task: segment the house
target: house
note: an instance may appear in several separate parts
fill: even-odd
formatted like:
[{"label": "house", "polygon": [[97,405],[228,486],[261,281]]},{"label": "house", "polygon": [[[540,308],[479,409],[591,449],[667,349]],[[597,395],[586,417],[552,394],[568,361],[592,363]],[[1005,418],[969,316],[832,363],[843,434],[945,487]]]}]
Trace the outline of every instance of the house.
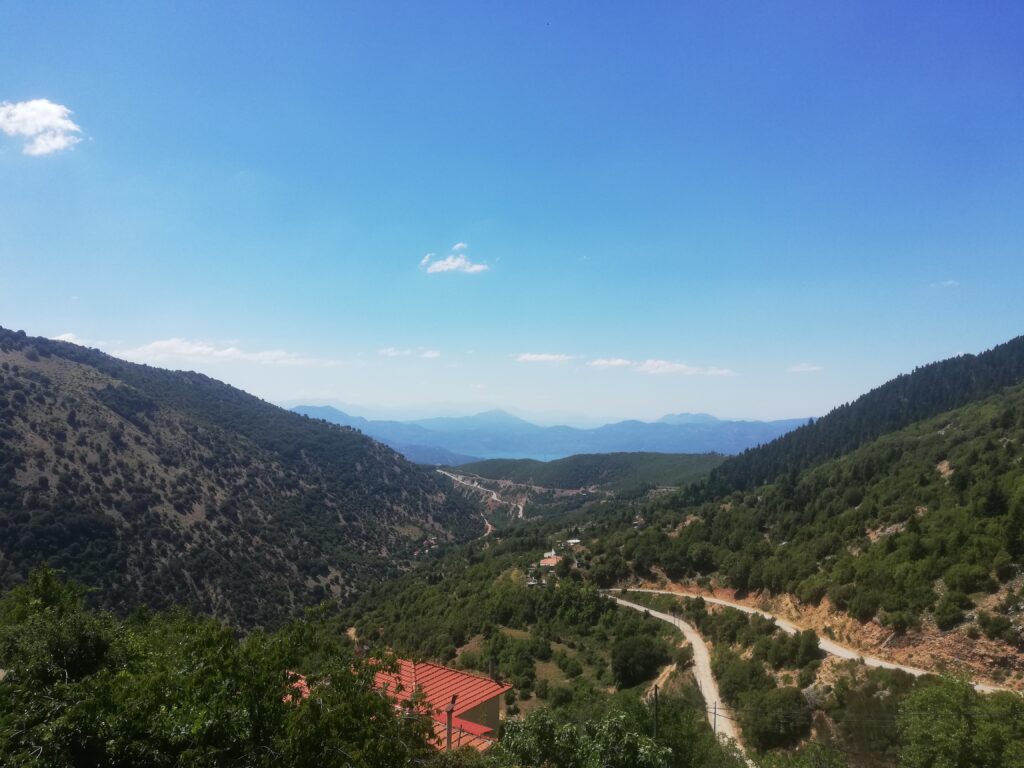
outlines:
[{"label": "house", "polygon": [[562,556],[555,555],[547,556],[540,560],[538,565],[543,568],[555,568],[562,559]]},{"label": "house", "polygon": [[417,662],[399,659],[397,672],[377,672],[375,682],[377,689],[394,698],[400,706],[411,706],[414,695],[418,695],[416,704],[432,718],[436,747],[443,751],[448,748],[447,734],[448,708],[451,707],[451,749],[469,746],[481,751],[487,750],[495,743],[500,717],[502,696],[512,686],[499,683],[489,678],[427,662]]}]

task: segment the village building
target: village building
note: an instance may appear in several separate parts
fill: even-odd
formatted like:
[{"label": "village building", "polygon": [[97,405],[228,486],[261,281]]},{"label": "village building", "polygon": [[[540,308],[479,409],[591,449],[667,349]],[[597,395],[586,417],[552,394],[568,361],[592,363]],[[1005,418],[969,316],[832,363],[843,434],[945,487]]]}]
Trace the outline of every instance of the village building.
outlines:
[{"label": "village building", "polygon": [[489,678],[427,662],[417,662],[399,659],[397,672],[377,672],[375,682],[377,689],[394,698],[400,706],[410,706],[413,702],[432,719],[435,746],[441,750],[471,747],[481,751],[487,750],[496,742],[501,713],[502,695],[512,687]]}]

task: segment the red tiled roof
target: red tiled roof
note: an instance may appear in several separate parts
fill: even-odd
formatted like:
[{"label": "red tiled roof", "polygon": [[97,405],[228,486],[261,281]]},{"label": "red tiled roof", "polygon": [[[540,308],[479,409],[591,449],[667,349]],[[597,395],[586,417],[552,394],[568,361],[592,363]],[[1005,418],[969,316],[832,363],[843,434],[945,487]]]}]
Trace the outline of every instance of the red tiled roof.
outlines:
[{"label": "red tiled roof", "polygon": [[439,734],[441,745],[445,743],[446,714],[445,709],[450,704],[453,694],[457,696],[453,713],[453,747],[457,743],[456,735],[461,733],[462,746],[470,745],[482,750],[490,746],[494,739],[485,738],[493,729],[462,718],[463,714],[481,704],[503,694],[512,687],[485,677],[426,662],[415,662],[399,659],[397,673],[377,672],[375,681],[376,687],[394,698],[400,703],[408,702],[417,689],[421,692],[434,723],[435,734]]},{"label": "red tiled roof", "polygon": [[539,561],[539,565],[542,567],[553,567],[558,565],[561,560],[561,556],[555,556],[553,557],[544,558]]}]

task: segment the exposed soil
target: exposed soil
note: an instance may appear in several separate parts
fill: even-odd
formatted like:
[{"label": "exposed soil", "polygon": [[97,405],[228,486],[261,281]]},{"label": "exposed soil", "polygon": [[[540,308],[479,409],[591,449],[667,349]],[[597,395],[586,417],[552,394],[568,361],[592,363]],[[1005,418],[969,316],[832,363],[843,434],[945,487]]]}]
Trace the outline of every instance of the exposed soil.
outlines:
[{"label": "exposed soil", "polygon": [[665,581],[657,583],[647,582],[637,585],[644,588],[663,589],[685,595],[703,595],[731,601],[774,614],[844,645],[891,662],[936,672],[963,673],[975,681],[1024,691],[1024,655],[1006,643],[982,637],[970,638],[966,624],[946,632],[940,631],[930,620],[926,620],[920,629],[913,629],[900,636],[873,620],[862,624],[845,613],[835,610],[826,597],[817,606],[802,604],[791,595],[772,596],[765,593],[754,593],[738,596],[735,590],[721,587],[705,590],[693,585]]}]

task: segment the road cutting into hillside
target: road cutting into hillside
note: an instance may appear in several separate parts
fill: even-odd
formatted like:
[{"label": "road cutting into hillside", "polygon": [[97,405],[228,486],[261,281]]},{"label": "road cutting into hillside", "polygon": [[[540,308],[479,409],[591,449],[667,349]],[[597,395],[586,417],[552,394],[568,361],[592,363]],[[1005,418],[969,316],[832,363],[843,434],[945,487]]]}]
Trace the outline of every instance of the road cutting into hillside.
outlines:
[{"label": "road cutting into hillside", "polygon": [[[707,603],[732,608],[747,614],[758,615],[775,622],[782,631],[792,635],[807,629],[777,615],[734,601],[704,595],[697,592],[683,592],[643,588],[624,588],[628,592],[663,594],[678,597],[701,598]],[[821,650],[836,657],[858,661],[868,666],[903,671],[916,677],[929,674],[938,674],[933,671],[889,661],[875,656],[867,655],[860,651],[840,644],[815,632]],[[1010,688],[981,682],[971,681],[974,689],[985,694],[1000,691],[1014,691]]]},{"label": "road cutting into hillside", "polygon": [[619,605],[639,611],[671,624],[680,630],[693,649],[694,675],[706,704],[708,721],[712,726],[717,736],[730,738],[742,752],[747,763],[752,768],[757,767],[744,752],[739,730],[734,713],[721,699],[717,684],[711,669],[710,655],[706,644],[696,628],[679,618],[624,599],[614,595],[610,595]]},{"label": "road cutting into hillside", "polygon": [[516,514],[514,515],[519,519],[523,519],[524,515],[524,506],[519,503],[504,500],[493,490],[480,485],[476,481],[471,482],[466,480],[461,476],[449,472],[438,468],[436,471],[452,480],[452,481],[462,485],[487,494],[489,493],[492,500],[497,503],[509,505]]}]

